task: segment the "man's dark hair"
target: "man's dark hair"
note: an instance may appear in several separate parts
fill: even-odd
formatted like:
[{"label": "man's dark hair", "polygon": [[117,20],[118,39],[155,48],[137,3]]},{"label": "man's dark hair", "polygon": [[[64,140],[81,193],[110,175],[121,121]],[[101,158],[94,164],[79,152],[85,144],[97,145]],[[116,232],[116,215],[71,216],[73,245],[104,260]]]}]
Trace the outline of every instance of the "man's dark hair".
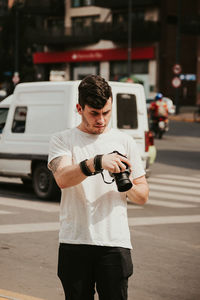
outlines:
[{"label": "man's dark hair", "polygon": [[79,91],[79,96],[78,101],[82,108],[84,109],[85,105],[87,105],[91,107],[96,109],[100,109],[104,107],[107,101],[111,96],[112,99],[112,93],[111,88],[104,78],[101,77],[97,75],[88,75],[83,79],[79,85],[78,89]]}]

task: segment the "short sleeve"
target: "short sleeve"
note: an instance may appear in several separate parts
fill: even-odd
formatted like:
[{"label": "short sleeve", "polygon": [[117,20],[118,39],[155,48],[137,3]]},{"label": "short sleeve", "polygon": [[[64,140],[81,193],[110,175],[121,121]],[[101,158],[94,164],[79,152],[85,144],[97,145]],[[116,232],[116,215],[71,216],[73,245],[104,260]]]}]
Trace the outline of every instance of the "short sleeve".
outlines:
[{"label": "short sleeve", "polygon": [[134,139],[133,138],[129,138],[128,145],[128,157],[131,163],[132,167],[132,173],[133,179],[143,176],[146,173],[143,167],[142,158],[141,160],[141,155],[140,155],[138,147]]},{"label": "short sleeve", "polygon": [[56,134],[55,134],[51,137],[49,145],[48,165],[49,170],[50,169],[49,164],[51,161],[57,157],[66,155],[68,156],[72,156],[69,145],[64,141],[64,138],[62,133],[58,133]]}]

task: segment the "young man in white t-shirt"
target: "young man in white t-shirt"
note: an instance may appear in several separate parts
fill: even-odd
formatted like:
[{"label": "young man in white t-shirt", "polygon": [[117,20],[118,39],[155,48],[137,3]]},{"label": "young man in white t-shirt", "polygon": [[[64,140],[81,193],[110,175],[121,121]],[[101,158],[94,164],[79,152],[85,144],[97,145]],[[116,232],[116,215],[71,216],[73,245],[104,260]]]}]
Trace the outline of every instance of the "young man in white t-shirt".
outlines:
[{"label": "young man in white t-shirt", "polygon": [[[133,268],[130,251],[132,248],[128,224],[126,196],[131,201],[138,204],[144,204],[148,197],[148,186],[145,178],[145,174],[135,141],[129,136],[119,131],[108,127],[112,109],[112,91],[107,82],[99,76],[89,75],[82,80],[79,86],[79,102],[76,107],[78,112],[81,116],[82,120],[78,127],[55,134],[51,139],[48,165],[53,174],[58,185],[62,189],[60,219],[58,275],[62,283],[66,300],[94,300],[95,286],[100,300],[127,300],[128,277],[133,273]],[[104,181],[112,181],[112,173],[119,175],[129,168],[131,169],[130,180],[132,184],[128,191],[120,192],[116,182],[107,185]]]}]

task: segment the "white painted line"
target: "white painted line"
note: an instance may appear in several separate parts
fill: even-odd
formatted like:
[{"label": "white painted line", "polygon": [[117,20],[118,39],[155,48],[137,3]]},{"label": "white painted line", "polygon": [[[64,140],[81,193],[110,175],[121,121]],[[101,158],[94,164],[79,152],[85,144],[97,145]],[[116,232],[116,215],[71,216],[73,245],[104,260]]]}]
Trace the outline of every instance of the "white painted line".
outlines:
[{"label": "white painted line", "polygon": [[179,200],[185,202],[189,202],[200,203],[200,197],[196,196],[198,197],[187,195],[181,194],[183,195],[178,194],[168,193],[167,192],[153,191],[150,190],[150,198],[158,198],[160,200],[167,199],[179,201]]},{"label": "white painted line", "polygon": [[3,205],[8,206],[21,208],[28,209],[36,210],[46,212],[57,212],[60,210],[59,205],[58,203],[52,204],[45,202],[36,201],[26,200],[21,200],[10,198],[6,198],[0,197],[0,205]]},{"label": "white painted line", "polygon": [[16,183],[22,184],[22,183],[21,179],[17,178],[10,177],[12,178],[8,177],[0,177],[0,182]]},{"label": "white painted line", "polygon": [[200,189],[200,181],[199,183],[197,182],[190,182],[176,181],[162,178],[151,178],[148,180],[150,187],[151,185],[151,183],[162,184],[166,184],[170,185],[181,186],[191,188],[191,187],[194,188]]},{"label": "white painted line", "polygon": [[59,223],[57,222],[50,222],[48,223],[36,223],[20,224],[4,225],[0,225],[0,234],[6,234],[21,233],[42,232],[55,231],[59,230]]},{"label": "white painted line", "polygon": [[16,213],[8,211],[2,210],[0,210],[0,215],[7,214],[14,214]]},{"label": "white painted line", "polygon": [[18,300],[45,300],[43,299],[34,297],[26,295],[16,293],[12,291],[4,290],[0,289],[0,299]]},{"label": "white painted line", "polygon": [[163,191],[179,193],[185,194],[192,195],[200,196],[200,188],[199,190],[197,189],[191,189],[180,187],[181,188],[177,187],[169,186],[153,184],[150,184],[150,190]]},{"label": "white painted line", "polygon": [[[152,225],[173,224],[198,223],[200,222],[200,215],[189,215],[185,216],[172,216],[152,217],[134,218],[130,218],[128,219],[129,223],[129,226],[139,226]],[[43,232],[54,231],[58,231],[59,229],[59,223],[57,222],[54,222],[50,223],[39,223],[23,224],[1,225],[0,226],[0,234],[6,234],[27,233]]]},{"label": "white painted line", "polygon": [[173,208],[189,208],[198,207],[195,205],[189,204],[185,204],[178,202],[180,203],[176,202],[168,201],[157,200],[153,200],[149,199],[147,202],[147,204],[158,206]]},{"label": "white painted line", "polygon": [[199,182],[200,184],[200,178],[197,176],[192,176],[192,178],[189,174],[189,176],[176,175],[170,174],[159,174],[153,177],[156,178],[163,178],[170,179],[181,180],[189,182]]},{"label": "white painted line", "polygon": [[129,205],[127,205],[127,209],[144,209],[144,207],[142,206],[131,204]]},{"label": "white painted line", "polygon": [[200,221],[200,215],[189,215],[185,216],[171,216],[153,217],[135,218],[129,218],[129,226],[138,226],[153,225],[172,224],[178,224],[195,223],[199,223]]}]

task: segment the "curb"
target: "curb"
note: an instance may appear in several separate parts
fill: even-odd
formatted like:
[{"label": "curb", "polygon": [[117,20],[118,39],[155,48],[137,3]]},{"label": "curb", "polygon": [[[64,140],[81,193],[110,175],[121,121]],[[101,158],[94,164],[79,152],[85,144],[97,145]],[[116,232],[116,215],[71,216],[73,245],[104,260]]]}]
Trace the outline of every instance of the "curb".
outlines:
[{"label": "curb", "polygon": [[169,116],[169,120],[177,121],[186,122],[194,122],[194,121],[193,117],[189,117],[188,115],[188,117],[183,115],[182,116],[180,115],[176,115],[178,116],[175,115],[173,116]]}]

